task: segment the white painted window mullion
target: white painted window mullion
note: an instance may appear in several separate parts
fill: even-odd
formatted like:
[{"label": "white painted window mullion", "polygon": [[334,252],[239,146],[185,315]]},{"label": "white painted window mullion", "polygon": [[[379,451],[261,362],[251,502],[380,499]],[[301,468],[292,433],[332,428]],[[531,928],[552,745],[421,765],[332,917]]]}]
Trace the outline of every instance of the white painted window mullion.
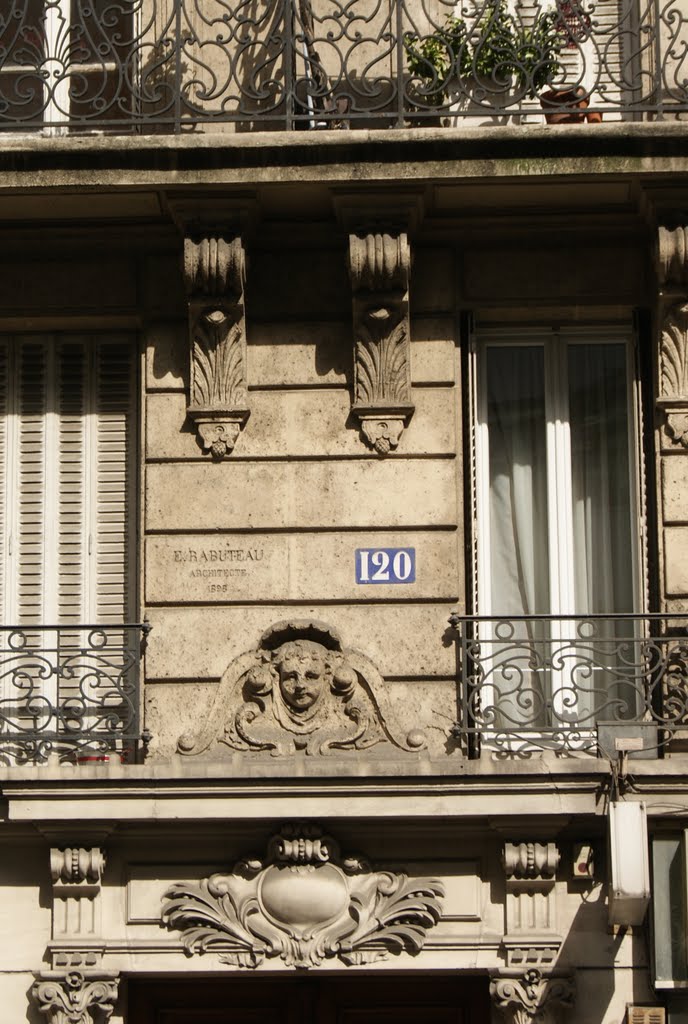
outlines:
[{"label": "white painted window mullion", "polygon": [[49,134],[61,134],[65,132],[69,117],[69,76],[64,74],[69,45],[71,10],[71,0],[47,0],[45,15],[46,47],[46,67],[49,77],[50,93],[45,112],[45,119],[49,122],[63,122],[65,126],[59,125],[49,129]]}]

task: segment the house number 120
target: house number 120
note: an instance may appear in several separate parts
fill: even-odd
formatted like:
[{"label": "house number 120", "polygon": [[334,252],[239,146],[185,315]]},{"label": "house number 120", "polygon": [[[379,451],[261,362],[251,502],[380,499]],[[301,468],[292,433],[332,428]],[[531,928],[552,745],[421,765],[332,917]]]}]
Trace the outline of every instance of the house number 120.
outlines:
[{"label": "house number 120", "polygon": [[361,584],[398,584],[415,582],[415,548],[378,548],[376,549],[356,549],[356,583]]}]

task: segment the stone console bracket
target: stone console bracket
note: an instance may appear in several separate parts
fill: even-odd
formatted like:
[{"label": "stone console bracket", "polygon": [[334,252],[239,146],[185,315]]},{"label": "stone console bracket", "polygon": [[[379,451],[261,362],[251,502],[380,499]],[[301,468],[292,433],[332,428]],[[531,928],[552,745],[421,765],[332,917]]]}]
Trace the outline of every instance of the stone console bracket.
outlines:
[{"label": "stone console bracket", "polygon": [[94,968],[101,962],[104,949],[102,933],[101,889],[102,877],[106,862],[105,850],[98,846],[51,847],[50,854],[50,865],[52,881],[52,935],[49,949],[54,969]]},{"label": "stone console bracket", "polygon": [[383,457],[397,447],[402,433],[414,413],[411,388],[409,293],[411,254],[408,231],[419,219],[422,212],[420,199],[417,195],[396,196],[392,206],[387,195],[378,194],[363,197],[339,196],[334,200],[339,218],[348,234],[348,270],[352,289],[354,364],[354,390],[351,414],[366,444]]},{"label": "stone console bracket", "polygon": [[244,286],[246,274],[245,235],[256,204],[250,196],[233,202],[218,200],[178,200],[170,203],[172,214],[184,234],[183,273],[188,299],[190,374],[188,417],[194,422],[199,442],[204,452],[219,460],[232,451],[250,414],[246,378],[247,346]]},{"label": "stone console bracket", "polygon": [[665,416],[665,431],[674,444],[688,448],[688,227],[682,226],[672,230],[659,226],[657,238],[656,267],[660,289],[659,300],[659,383],[657,405]]},{"label": "stone console bracket", "polygon": [[506,842],[503,849],[502,861],[506,876],[505,923],[504,946],[509,967],[540,968],[552,965],[556,959],[562,940],[556,929],[556,872],[561,858],[556,843],[526,842],[514,843]]}]

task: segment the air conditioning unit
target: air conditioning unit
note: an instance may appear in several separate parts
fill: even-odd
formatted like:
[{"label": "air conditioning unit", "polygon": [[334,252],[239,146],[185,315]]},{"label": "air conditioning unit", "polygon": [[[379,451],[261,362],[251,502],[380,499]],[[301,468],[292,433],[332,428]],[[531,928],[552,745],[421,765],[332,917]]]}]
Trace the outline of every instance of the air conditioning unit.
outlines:
[{"label": "air conditioning unit", "polygon": [[649,857],[646,806],[645,802],[611,802],[609,806],[609,848],[610,852],[609,891],[609,921],[611,925],[634,926],[642,924],[650,898]]},{"label": "air conditioning unit", "polygon": [[662,1007],[627,1006],[626,1024],[666,1024],[666,1010]]}]

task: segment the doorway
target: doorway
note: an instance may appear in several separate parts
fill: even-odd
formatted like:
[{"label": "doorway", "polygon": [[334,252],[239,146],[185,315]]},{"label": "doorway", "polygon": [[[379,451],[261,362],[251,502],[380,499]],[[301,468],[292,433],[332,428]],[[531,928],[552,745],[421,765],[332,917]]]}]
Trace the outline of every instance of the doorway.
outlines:
[{"label": "doorway", "polygon": [[220,981],[199,977],[193,981],[133,979],[129,986],[129,1008],[126,1024],[489,1024],[491,1018],[487,977],[418,975],[416,976],[361,976],[335,977],[295,976],[279,978],[252,975]]}]

